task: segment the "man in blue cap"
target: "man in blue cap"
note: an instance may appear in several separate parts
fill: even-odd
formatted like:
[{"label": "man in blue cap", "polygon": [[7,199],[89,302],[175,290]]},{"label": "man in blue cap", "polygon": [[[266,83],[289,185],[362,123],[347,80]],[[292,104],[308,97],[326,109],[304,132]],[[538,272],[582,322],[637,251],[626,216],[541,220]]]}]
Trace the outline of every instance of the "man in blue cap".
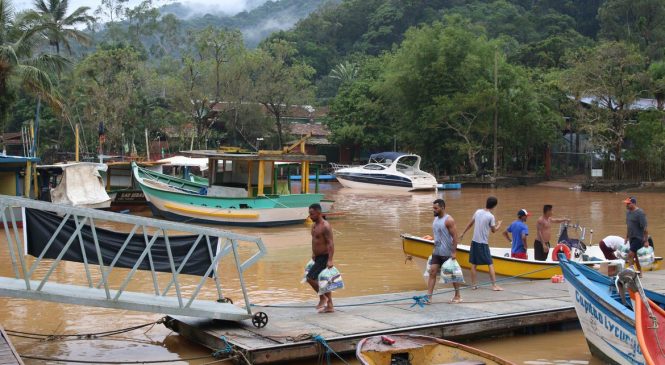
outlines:
[{"label": "man in blue cap", "polygon": [[626,241],[629,243],[630,247],[627,260],[628,266],[632,266],[634,262],[640,277],[642,277],[640,261],[637,258],[637,252],[640,248],[649,246],[648,240],[647,221],[646,215],[643,210],[636,206],[636,197],[629,197],[623,201],[626,206],[626,220],[627,228]]},{"label": "man in blue cap", "polygon": [[[511,257],[525,260],[528,259],[527,250],[527,237],[529,233],[528,227],[526,224],[527,217],[530,215],[526,209],[520,209],[517,214],[517,219],[503,232],[503,236],[510,242],[512,243],[511,253]],[[512,238],[511,240],[510,234],[512,234]]]}]

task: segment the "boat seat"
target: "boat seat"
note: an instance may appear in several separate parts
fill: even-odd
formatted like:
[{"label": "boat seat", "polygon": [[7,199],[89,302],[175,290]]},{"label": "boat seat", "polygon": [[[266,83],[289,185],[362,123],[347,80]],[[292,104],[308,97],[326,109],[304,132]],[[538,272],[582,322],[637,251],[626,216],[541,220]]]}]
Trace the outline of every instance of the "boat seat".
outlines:
[{"label": "boat seat", "polygon": [[453,362],[449,363],[433,364],[434,365],[485,365],[486,363],[482,361],[478,360],[465,360],[463,361]]}]

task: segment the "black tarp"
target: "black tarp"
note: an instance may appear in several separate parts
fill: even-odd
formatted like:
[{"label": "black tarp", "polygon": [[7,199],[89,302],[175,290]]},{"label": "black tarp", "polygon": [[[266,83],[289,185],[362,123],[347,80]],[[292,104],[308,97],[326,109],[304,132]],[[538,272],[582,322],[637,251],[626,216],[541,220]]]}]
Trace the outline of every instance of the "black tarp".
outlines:
[{"label": "black tarp", "polygon": [[[26,208],[26,221],[24,225],[27,235],[27,252],[34,257],[38,257],[64,218],[52,213]],[[100,248],[104,265],[108,266],[113,260],[130,233],[117,232],[95,226],[96,233]],[[202,237],[196,248],[181,271],[182,274],[187,274],[203,276],[211,265],[211,261],[206,238]],[[133,267],[146,247],[143,233],[139,231],[135,233],[121,255],[114,267],[129,268]],[[169,236],[169,241],[176,269],[180,267],[181,263],[198,237],[197,235]],[[73,217],[70,217],[44,256],[51,259],[56,259],[70,238],[74,234],[76,227]],[[172,272],[169,261],[164,238],[160,236],[155,241],[150,250],[155,270],[159,272]],[[99,264],[90,224],[85,224],[80,231],[88,264]],[[69,247],[62,259],[67,261],[84,262],[78,237],[76,237]],[[151,270],[147,254],[139,266],[140,270]],[[215,255],[217,247],[216,241],[211,241],[213,255]],[[153,238],[148,234],[148,243]],[[79,217],[79,222],[84,218]]]}]

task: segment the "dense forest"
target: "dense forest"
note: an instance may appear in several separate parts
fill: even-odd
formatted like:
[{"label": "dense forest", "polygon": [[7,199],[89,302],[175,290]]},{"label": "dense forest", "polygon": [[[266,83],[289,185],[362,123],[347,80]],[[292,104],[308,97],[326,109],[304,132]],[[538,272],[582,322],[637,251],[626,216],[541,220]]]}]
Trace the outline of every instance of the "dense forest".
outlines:
[{"label": "dense forest", "polygon": [[[64,0],[38,0],[32,10],[16,13],[8,0],[0,0],[0,126],[4,132],[19,131],[25,124],[39,124],[38,144],[40,153],[73,150],[73,129],[77,123],[83,128],[83,150],[94,155],[99,129],[103,123],[108,152],[129,154],[145,148],[143,134],[146,129],[152,139],[168,139],[173,150],[224,144],[251,147],[257,137],[265,137],[265,147],[277,148],[290,140],[283,118],[289,105],[329,105],[328,125],[334,142],[357,151],[404,150],[420,154],[429,168],[439,174],[482,173],[491,170],[494,144],[498,150],[498,173],[543,173],[546,151],[568,153],[566,163],[553,166],[565,175],[588,163],[579,157],[587,154],[609,168],[611,178],[633,177],[630,171],[637,171],[640,179],[664,178],[665,28],[665,3],[659,0],[472,0],[358,0],[326,1],[289,30],[274,32],[254,47],[243,39],[239,24],[214,22],[210,16],[185,22],[171,12],[163,14],[148,1],[127,9],[122,0],[103,0],[100,9],[68,9]],[[268,1],[263,8],[265,18],[285,3]],[[106,23],[97,22],[94,15],[103,15]],[[258,16],[240,13],[234,19]]]}]

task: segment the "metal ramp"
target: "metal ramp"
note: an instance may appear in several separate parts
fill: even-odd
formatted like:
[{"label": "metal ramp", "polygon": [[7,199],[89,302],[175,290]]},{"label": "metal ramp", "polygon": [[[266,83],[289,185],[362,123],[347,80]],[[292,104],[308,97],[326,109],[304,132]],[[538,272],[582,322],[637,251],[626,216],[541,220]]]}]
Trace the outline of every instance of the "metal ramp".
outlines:
[{"label": "metal ramp", "polygon": [[[0,296],[4,296],[99,307],[235,321],[250,319],[256,327],[267,325],[267,316],[261,312],[253,314],[243,275],[244,271],[265,254],[266,249],[261,239],[213,228],[103,211],[0,195],[0,216],[7,242],[13,277],[0,277]],[[234,305],[228,298],[224,298],[218,268],[221,259],[232,254],[244,301],[244,308]],[[26,212],[51,212],[50,218],[57,222],[57,228],[47,230],[45,242],[38,242],[43,246],[36,254],[31,247],[34,258],[27,255],[29,245],[35,245],[29,235],[31,221],[26,219]],[[103,238],[105,224],[126,224],[129,229],[120,247],[113,250],[110,255]],[[68,254],[76,250],[80,256],[79,282],[72,283],[71,275],[53,274],[63,265],[69,264]],[[210,265],[200,268],[201,275],[185,275],[188,265],[201,261],[201,251],[206,253],[202,259]],[[138,280],[145,284],[147,280],[152,280],[150,292],[129,291],[128,287],[135,288]],[[201,299],[202,293],[209,294],[205,289],[214,283],[217,300]],[[181,256],[174,256],[175,241],[190,236],[180,247]],[[18,228],[15,207],[21,207],[24,229]],[[162,246],[161,267],[155,252],[158,244]],[[136,257],[130,266],[126,263],[130,251]],[[243,242],[243,256],[250,256],[243,260],[238,250]],[[112,273],[117,280],[112,282],[108,279]],[[199,261],[193,260],[196,251],[199,255]],[[140,247],[136,247],[137,239]]]}]

